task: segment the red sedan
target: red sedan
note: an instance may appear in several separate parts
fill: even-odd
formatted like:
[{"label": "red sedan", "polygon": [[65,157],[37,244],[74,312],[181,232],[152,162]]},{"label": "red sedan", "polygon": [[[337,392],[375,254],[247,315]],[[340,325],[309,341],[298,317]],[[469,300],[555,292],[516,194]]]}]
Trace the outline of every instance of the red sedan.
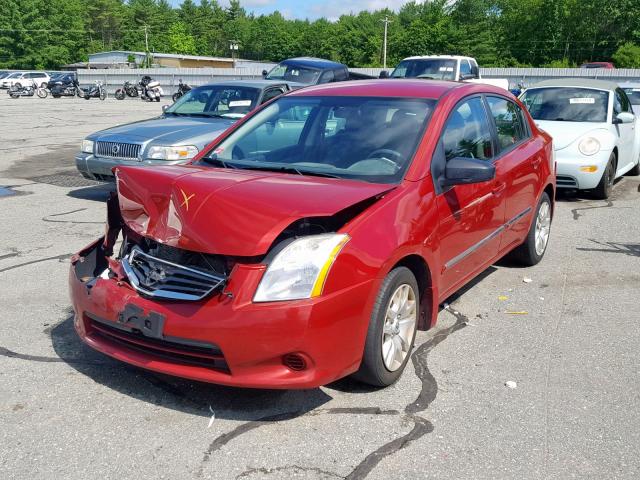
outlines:
[{"label": "red sedan", "polygon": [[555,170],[550,137],[538,129],[520,102],[500,88],[479,84],[402,80],[393,82],[376,80],[312,87],[282,96],[257,110],[213,142],[191,165],[156,168],[117,167],[117,192],[109,202],[106,234],[73,257],[69,278],[77,332],[88,345],[112,357],[151,370],[207,382],[257,388],[312,388],[354,373],[359,380],[382,387],[395,382],[407,364],[417,329],[428,329],[436,321],[439,303],[509,252],[529,266],[541,261],[547,247],[554,204]]}]

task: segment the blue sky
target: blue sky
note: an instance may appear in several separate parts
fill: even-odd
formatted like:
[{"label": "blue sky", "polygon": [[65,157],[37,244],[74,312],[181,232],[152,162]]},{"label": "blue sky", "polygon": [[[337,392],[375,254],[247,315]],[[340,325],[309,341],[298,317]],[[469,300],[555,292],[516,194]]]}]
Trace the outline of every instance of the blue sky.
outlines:
[{"label": "blue sky", "polygon": [[[278,9],[286,18],[314,19],[322,17],[328,18],[332,20],[337,19],[341,14],[356,13],[362,10],[375,10],[387,7],[393,9],[397,9],[409,0],[241,0],[242,6],[248,11],[252,11],[257,14],[268,14]],[[179,5],[182,0],[170,0],[175,5]],[[218,0],[221,5],[229,4],[227,0]],[[193,0],[197,4],[199,0]]]}]

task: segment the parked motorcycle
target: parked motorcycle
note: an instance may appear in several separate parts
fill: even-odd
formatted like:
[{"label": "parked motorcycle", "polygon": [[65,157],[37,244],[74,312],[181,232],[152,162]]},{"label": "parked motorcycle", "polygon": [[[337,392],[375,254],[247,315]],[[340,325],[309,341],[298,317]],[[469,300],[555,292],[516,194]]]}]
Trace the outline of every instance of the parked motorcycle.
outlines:
[{"label": "parked motorcycle", "polygon": [[142,77],[142,78],[139,84],[141,88],[141,99],[148,101],[155,101],[160,102],[162,94],[162,90],[158,81],[153,80],[150,76],[146,75]]},{"label": "parked motorcycle", "polygon": [[96,81],[92,86],[84,88],[79,88],[82,93],[82,97],[86,100],[93,98],[100,98],[100,100],[106,100],[106,90],[102,81]]},{"label": "parked motorcycle", "polygon": [[126,80],[122,88],[117,89],[115,93],[115,98],[119,100],[123,100],[126,96],[133,97],[138,97],[139,95],[138,86]]},{"label": "parked motorcycle", "polygon": [[193,88],[188,85],[189,84],[183,83],[182,79],[179,79],[179,83],[177,92],[173,94],[172,98],[173,102],[175,102]]},{"label": "parked motorcycle", "polygon": [[51,94],[54,98],[59,98],[62,96],[76,96],[83,97],[82,91],[77,80],[73,80],[70,82],[56,82],[48,85],[49,90]]},{"label": "parked motorcycle", "polygon": [[17,82],[9,88],[8,93],[11,98],[18,98],[22,96],[33,96],[37,93],[40,98],[45,98],[47,95],[46,88],[39,86],[33,80],[31,85],[27,85],[23,86],[20,82]]}]

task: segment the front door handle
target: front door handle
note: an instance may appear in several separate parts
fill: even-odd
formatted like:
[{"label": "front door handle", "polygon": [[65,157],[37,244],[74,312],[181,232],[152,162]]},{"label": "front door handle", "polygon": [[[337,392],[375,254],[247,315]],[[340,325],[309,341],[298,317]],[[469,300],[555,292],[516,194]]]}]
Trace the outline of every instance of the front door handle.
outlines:
[{"label": "front door handle", "polygon": [[502,182],[499,182],[492,190],[492,194],[496,195],[497,196],[501,195],[502,193],[506,188],[506,183]]}]

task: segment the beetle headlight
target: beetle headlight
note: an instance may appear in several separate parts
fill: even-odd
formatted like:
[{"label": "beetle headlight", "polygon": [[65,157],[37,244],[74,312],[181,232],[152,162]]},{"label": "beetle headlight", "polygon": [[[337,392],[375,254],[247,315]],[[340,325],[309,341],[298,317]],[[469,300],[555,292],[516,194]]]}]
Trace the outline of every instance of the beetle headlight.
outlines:
[{"label": "beetle headlight", "polygon": [[87,139],[83,139],[81,149],[83,153],[93,153],[94,151],[94,141]]},{"label": "beetle headlight", "polygon": [[350,237],[344,234],[324,234],[299,238],[288,245],[278,253],[268,267],[261,281],[254,297],[255,302],[290,300],[310,298],[319,296],[322,291],[327,275],[341,249]]},{"label": "beetle headlight", "polygon": [[579,150],[583,155],[590,156],[594,155],[599,152],[601,147],[600,142],[596,138],[592,137],[584,137],[577,146]]},{"label": "beetle headlight", "polygon": [[147,155],[148,159],[167,160],[189,160],[196,156],[199,151],[197,147],[190,145],[184,146],[151,146]]}]

